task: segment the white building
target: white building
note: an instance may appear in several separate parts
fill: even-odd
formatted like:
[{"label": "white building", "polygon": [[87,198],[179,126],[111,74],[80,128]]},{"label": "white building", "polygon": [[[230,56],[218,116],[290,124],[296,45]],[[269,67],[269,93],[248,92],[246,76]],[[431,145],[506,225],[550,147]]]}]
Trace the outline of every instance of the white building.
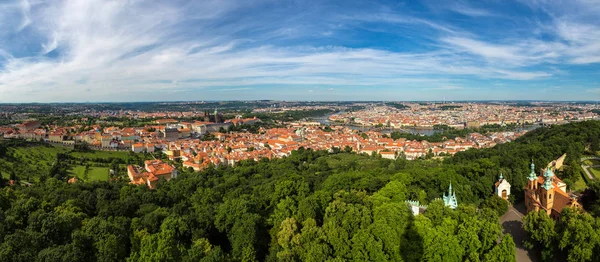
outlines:
[{"label": "white building", "polygon": [[500,174],[500,178],[499,178],[498,182],[495,183],[495,194],[500,197],[506,200],[507,200],[509,195],[510,195],[510,190],[511,186],[508,181],[504,179],[502,174]]},{"label": "white building", "polygon": [[394,152],[389,152],[384,151],[380,152],[380,154],[382,157],[383,158],[394,160],[396,159],[396,153]]}]

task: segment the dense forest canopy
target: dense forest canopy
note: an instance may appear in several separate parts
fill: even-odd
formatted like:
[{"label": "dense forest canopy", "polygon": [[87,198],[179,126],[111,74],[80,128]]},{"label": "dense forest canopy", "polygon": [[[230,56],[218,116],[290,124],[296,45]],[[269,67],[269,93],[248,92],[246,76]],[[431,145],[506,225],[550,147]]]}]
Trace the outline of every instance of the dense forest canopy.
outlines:
[{"label": "dense forest canopy", "polygon": [[[155,190],[128,184],[125,179],[108,182],[91,182],[65,183],[66,178],[49,176],[45,181],[29,186],[7,186],[3,179],[0,191],[0,261],[255,261],[341,261],[348,260],[371,261],[514,261],[514,243],[510,235],[502,235],[499,218],[506,210],[506,203],[492,196],[494,183],[501,171],[511,183],[514,195],[520,199],[531,159],[539,168],[566,152],[568,156],[566,164],[574,170],[563,172],[565,182],[580,175],[577,160],[600,136],[600,122],[589,121],[535,130],[513,142],[486,149],[465,151],[444,160],[392,160],[337,151],[333,153],[301,149],[282,159],[240,162],[236,167],[218,167],[195,173],[184,170],[179,177],[168,182],[160,182]],[[456,210],[448,209],[439,199],[451,182],[460,204]],[[571,251],[581,247],[552,240],[549,245],[578,258],[589,258]],[[597,215],[599,203],[594,184],[585,204],[590,213]],[[405,200],[419,201],[428,206],[425,214],[414,217]],[[0,158],[10,158],[7,146],[0,146]],[[559,232],[573,234],[568,225],[560,228]],[[533,238],[530,245],[541,245],[547,243]],[[585,250],[598,251],[598,245],[593,243]]]}]

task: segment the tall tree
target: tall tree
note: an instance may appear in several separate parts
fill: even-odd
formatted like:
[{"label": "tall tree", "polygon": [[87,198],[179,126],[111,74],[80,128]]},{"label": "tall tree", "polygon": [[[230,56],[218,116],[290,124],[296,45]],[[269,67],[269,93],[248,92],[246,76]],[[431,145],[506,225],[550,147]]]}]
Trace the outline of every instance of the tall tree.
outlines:
[{"label": "tall tree", "polygon": [[600,247],[600,226],[597,219],[586,213],[581,213],[578,209],[573,210],[566,208],[563,212],[560,220],[557,226],[557,232],[559,236],[558,247],[562,250],[567,252],[568,261],[591,261],[593,258],[593,254],[595,249]]},{"label": "tall tree", "polygon": [[550,218],[545,211],[539,211],[537,212],[529,212],[523,219],[523,227],[527,234],[527,237],[523,244],[529,249],[536,249],[541,250],[543,260],[550,260],[553,256],[553,252],[554,242],[557,235],[555,229],[555,221]]},{"label": "tall tree", "polygon": [[483,261],[506,262],[516,262],[515,251],[516,247],[512,237],[506,233],[502,238],[500,244],[493,247],[489,252],[485,254]]}]

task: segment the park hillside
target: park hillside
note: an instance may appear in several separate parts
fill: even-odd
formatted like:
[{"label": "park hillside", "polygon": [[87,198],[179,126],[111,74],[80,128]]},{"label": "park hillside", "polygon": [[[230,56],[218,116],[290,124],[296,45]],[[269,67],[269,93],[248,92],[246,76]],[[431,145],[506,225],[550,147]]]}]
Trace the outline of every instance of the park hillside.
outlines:
[{"label": "park hillside", "polygon": [[[178,165],[181,175],[169,181],[160,181],[155,189],[130,184],[124,173],[127,164],[139,164],[148,159],[165,157],[161,155],[90,151],[84,148],[70,149],[20,141],[0,141],[0,261],[515,261],[515,243],[510,235],[503,234],[499,219],[507,210],[508,203],[492,194],[500,172],[512,185],[512,203],[521,203],[531,160],[537,166],[543,166],[567,152],[566,164],[556,175],[580,193],[585,211],[566,209],[559,220],[552,220],[544,213],[530,212],[524,219],[524,229],[529,234],[524,244],[548,261],[559,257],[572,261],[599,261],[592,254],[600,254],[600,183],[583,175],[581,157],[599,154],[600,121],[587,121],[534,130],[513,142],[486,149],[472,149],[444,159],[393,160],[347,152],[343,150],[317,151],[302,148],[286,158],[256,161],[243,161],[234,167],[212,167],[201,172],[193,172]],[[440,199],[451,184],[459,204],[456,209],[447,208]],[[427,207],[423,214],[414,216],[406,200],[418,201]]]}]

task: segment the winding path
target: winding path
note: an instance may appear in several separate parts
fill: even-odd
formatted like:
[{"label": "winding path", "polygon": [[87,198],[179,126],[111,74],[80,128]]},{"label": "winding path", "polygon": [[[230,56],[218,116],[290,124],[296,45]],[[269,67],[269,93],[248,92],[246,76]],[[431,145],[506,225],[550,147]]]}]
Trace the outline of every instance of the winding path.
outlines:
[{"label": "winding path", "polygon": [[583,157],[579,160],[582,162],[581,167],[584,171],[587,177],[591,180],[595,180],[596,178],[589,170],[590,167],[595,167],[593,168],[600,167],[600,165],[593,165],[591,166],[583,165],[583,161],[588,160],[592,160],[592,159],[596,160],[600,160],[600,157]]}]

